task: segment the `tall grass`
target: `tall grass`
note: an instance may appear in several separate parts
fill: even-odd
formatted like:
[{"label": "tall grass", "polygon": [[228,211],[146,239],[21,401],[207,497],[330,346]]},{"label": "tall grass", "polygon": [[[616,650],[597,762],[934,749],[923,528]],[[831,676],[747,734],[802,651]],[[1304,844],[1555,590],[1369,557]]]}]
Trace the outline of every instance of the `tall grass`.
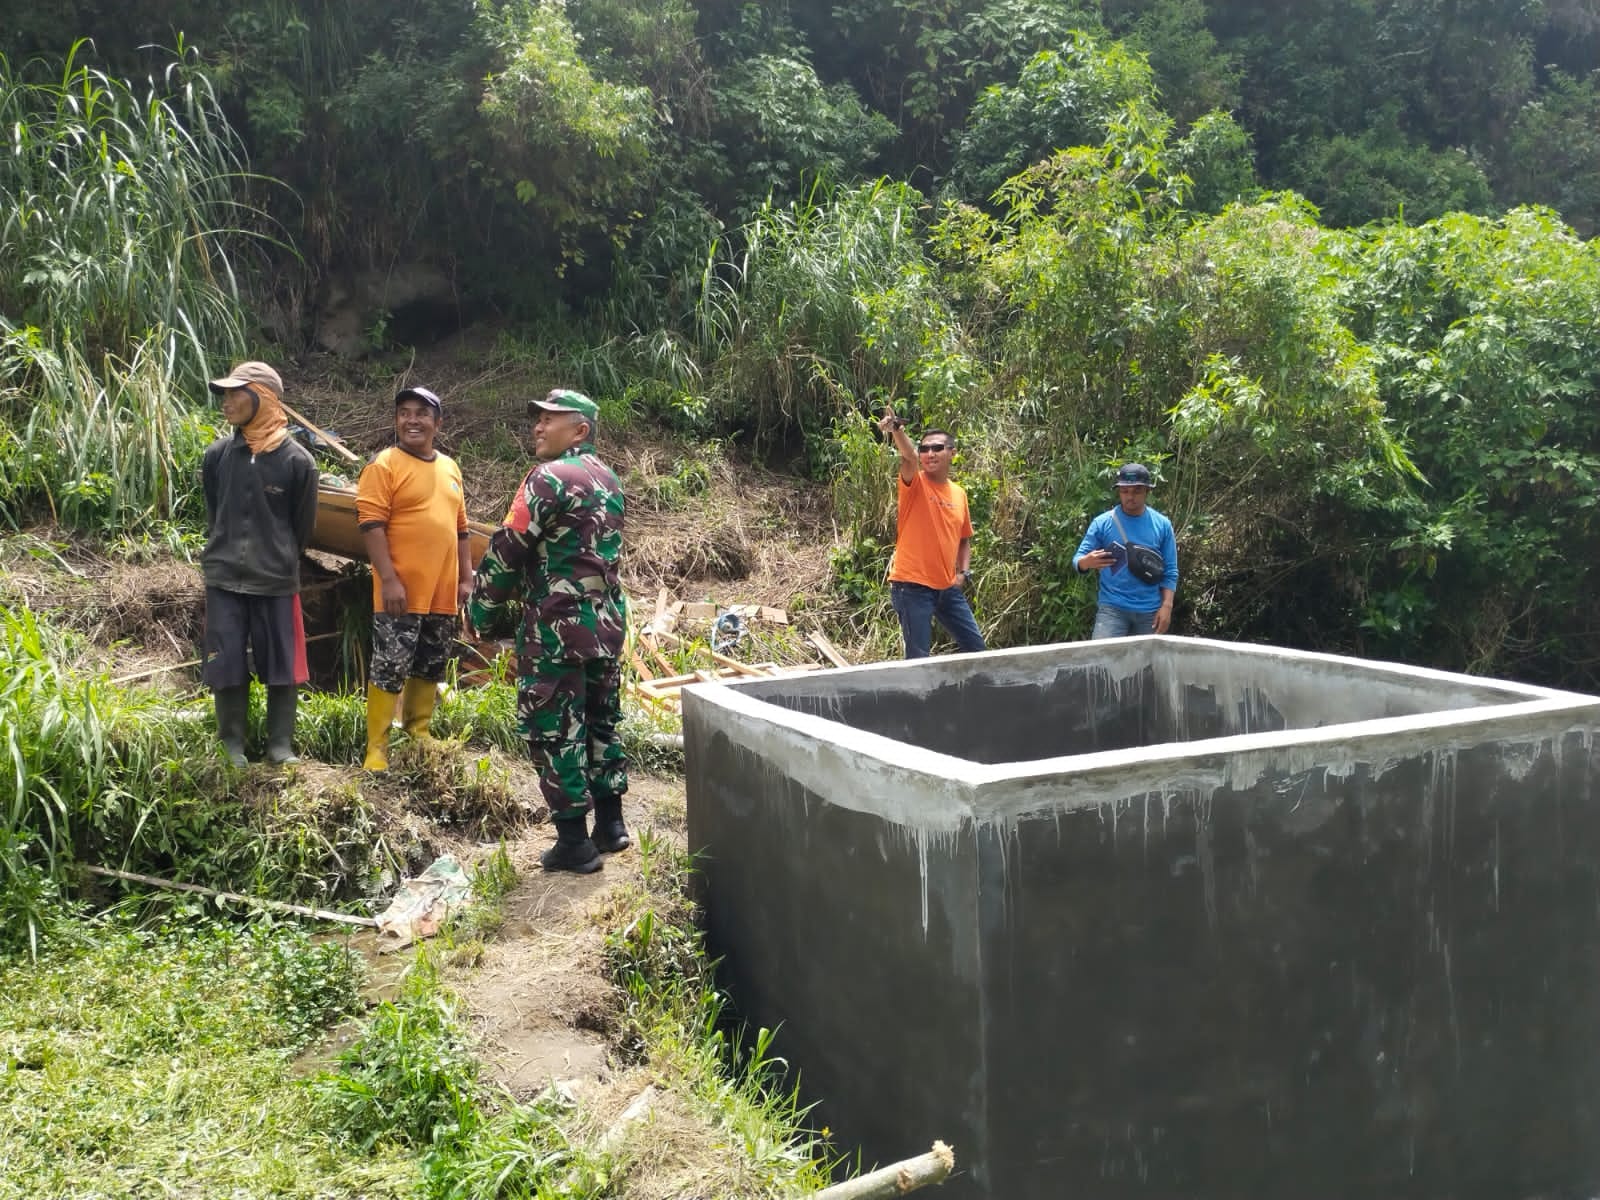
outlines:
[{"label": "tall grass", "polygon": [[[743,230],[743,250],[718,262],[713,251],[703,272],[695,338],[703,358],[716,361],[717,388],[728,403],[750,411],[760,441],[794,430],[821,436],[835,417],[857,409],[863,400],[896,399],[911,380],[918,393],[924,386],[914,378],[917,363],[945,340],[951,324],[924,247],[920,194],[906,184],[884,181],[815,195],[782,207],[768,203]],[[930,395],[924,403],[936,405],[941,397]]]},{"label": "tall grass", "polygon": [[246,339],[229,249],[249,217],[231,193],[243,169],[243,154],[210,89],[183,46],[161,79],[139,88],[79,63],[80,41],[48,80],[42,61],[18,67],[0,54],[0,126],[7,136],[0,157],[0,192],[10,200],[0,220],[0,514],[14,525],[31,508],[44,507],[72,526],[96,533],[139,527],[175,516],[193,497],[192,466],[206,432],[183,398],[202,390],[211,365],[238,354]]},{"label": "tall grass", "polygon": [[194,721],[176,720],[170,706],[150,693],[125,692],[112,686],[103,672],[78,671],[68,637],[40,623],[27,608],[0,610],[0,951],[37,946],[38,934],[47,921],[54,888],[44,881],[57,879],[79,844],[95,832],[141,835],[154,818],[161,789],[185,763],[211,759],[206,728]]}]

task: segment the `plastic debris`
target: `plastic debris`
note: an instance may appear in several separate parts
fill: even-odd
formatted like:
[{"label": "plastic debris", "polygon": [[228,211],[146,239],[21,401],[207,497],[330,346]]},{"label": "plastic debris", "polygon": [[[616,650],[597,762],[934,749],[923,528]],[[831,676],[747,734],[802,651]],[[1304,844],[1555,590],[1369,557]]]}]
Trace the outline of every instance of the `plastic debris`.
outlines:
[{"label": "plastic debris", "polygon": [[392,902],[376,919],[381,951],[389,952],[436,935],[451,915],[467,903],[471,894],[471,883],[466,873],[453,856],[445,855],[434,861],[417,877],[403,880]]}]

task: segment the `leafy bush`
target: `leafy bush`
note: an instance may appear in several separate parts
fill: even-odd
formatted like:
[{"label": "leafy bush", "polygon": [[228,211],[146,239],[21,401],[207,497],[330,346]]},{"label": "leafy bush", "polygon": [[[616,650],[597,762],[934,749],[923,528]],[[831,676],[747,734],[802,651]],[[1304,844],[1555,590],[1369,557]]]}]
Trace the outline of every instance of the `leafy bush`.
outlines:
[{"label": "leafy bush", "polygon": [[1452,148],[1437,150],[1406,140],[1397,129],[1370,129],[1360,134],[1310,139],[1295,154],[1286,171],[1288,182],[1316,202],[1329,225],[1352,226],[1402,215],[1411,220],[1429,220],[1454,211],[1488,212],[1493,198],[1482,166],[1464,151]]},{"label": "leafy bush", "polygon": [[867,110],[848,84],[824,85],[810,63],[782,54],[761,53],[732,65],[717,76],[712,93],[716,111],[708,157],[713,179],[700,175],[700,188],[717,199],[719,211],[744,216],[765,202],[803,195],[818,178],[847,185],[870,173],[877,153],[896,134],[893,126],[884,115]]},{"label": "leafy bush", "polygon": [[[750,425],[760,446],[826,431],[837,416],[857,410],[860,396],[896,396],[926,347],[951,348],[955,364],[958,335],[938,289],[921,240],[920,194],[905,184],[882,182],[824,192],[783,207],[766,205],[742,232],[742,253],[707,270],[697,341],[724,421]],[[930,391],[960,383],[930,372],[926,384]]]},{"label": "leafy bush", "polygon": [[420,1147],[471,1135],[481,1120],[474,1097],[478,1067],[457,1020],[457,1002],[438,985],[437,967],[427,954],[419,955],[404,982],[399,999],[378,1006],[361,1038],[340,1055],[338,1072],[321,1078],[318,1092],[331,1128],[366,1151],[386,1138]]}]

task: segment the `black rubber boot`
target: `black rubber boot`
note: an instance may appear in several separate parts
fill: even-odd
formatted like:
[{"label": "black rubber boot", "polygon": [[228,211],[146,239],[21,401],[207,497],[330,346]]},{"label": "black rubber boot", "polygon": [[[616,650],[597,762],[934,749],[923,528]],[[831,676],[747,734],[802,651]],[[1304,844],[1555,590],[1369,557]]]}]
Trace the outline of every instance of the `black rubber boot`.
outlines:
[{"label": "black rubber boot", "polygon": [[213,696],[218,737],[231,764],[236,767],[245,767],[248,762],[245,751],[245,740],[249,701],[249,686],[245,685],[215,690]]},{"label": "black rubber boot", "polygon": [[575,819],[556,820],[557,842],[541,856],[541,864],[545,870],[564,870],[586,875],[602,868],[603,861],[595,844],[588,835],[585,818],[581,816]]},{"label": "black rubber boot", "polygon": [[593,842],[601,853],[617,853],[631,847],[631,840],[622,816],[622,801],[620,796],[594,800],[595,816]]},{"label": "black rubber boot", "polygon": [[293,685],[268,686],[266,716],[267,739],[266,760],[270,763],[277,765],[296,763],[300,761],[293,751],[293,737],[297,705],[297,688]]}]

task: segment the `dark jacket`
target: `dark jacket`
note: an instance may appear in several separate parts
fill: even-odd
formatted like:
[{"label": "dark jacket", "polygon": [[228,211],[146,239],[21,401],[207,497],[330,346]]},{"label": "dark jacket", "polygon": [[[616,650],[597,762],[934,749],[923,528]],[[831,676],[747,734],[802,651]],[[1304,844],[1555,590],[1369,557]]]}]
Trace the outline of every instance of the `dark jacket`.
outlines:
[{"label": "dark jacket", "polygon": [[269,453],[253,455],[240,431],[213,441],[204,454],[202,469],[208,536],[200,561],[207,587],[262,596],[295,595],[299,590],[299,558],[309,542],[316,515],[319,471],[310,453],[291,438]]}]

